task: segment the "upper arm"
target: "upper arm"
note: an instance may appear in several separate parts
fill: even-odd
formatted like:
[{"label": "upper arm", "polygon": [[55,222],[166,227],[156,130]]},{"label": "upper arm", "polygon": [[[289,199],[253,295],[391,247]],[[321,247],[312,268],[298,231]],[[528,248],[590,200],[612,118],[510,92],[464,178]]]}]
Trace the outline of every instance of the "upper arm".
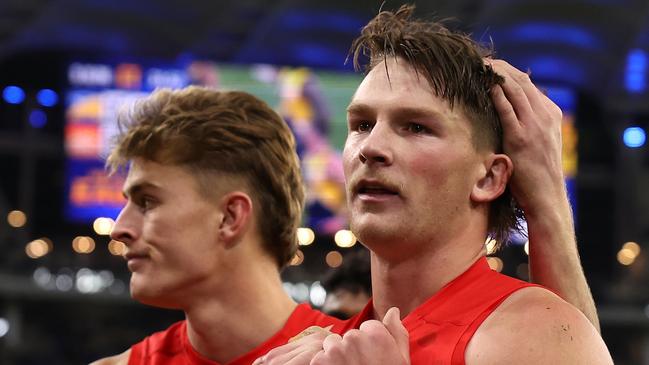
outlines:
[{"label": "upper arm", "polygon": [[118,355],[108,357],[100,359],[91,363],[90,365],[128,365],[128,363],[130,355],[130,349]]},{"label": "upper arm", "polygon": [[488,317],[478,329],[468,345],[465,354],[466,365],[496,364],[528,364],[579,365],[612,364],[612,359],[599,333],[581,312],[554,294],[544,289],[535,287],[519,290],[508,298]]}]

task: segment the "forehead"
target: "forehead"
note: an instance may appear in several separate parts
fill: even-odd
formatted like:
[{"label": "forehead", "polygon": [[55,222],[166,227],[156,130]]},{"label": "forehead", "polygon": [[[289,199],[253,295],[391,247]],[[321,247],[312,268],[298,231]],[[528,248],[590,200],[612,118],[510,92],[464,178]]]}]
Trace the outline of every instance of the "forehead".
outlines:
[{"label": "forehead", "polygon": [[176,190],[183,193],[188,193],[186,191],[197,188],[196,178],[191,175],[188,168],[182,166],[162,164],[149,160],[141,158],[135,158],[130,162],[128,174],[124,183],[124,191],[127,193],[134,189],[138,189],[144,187],[151,187],[159,189]]},{"label": "forehead", "polygon": [[457,108],[452,109],[447,101],[435,95],[432,88],[424,75],[420,73],[406,61],[400,58],[390,58],[377,64],[372,69],[362,81],[352,99],[351,104],[364,104],[377,106],[397,106],[405,108],[429,108],[439,114],[451,115],[457,112]]},{"label": "forehead", "polygon": [[141,158],[136,158],[131,161],[128,174],[123,187],[123,192],[127,196],[144,191],[155,191],[167,197],[187,199],[194,198],[204,201],[213,201],[226,194],[233,191],[240,191],[250,195],[246,178],[242,176],[220,172],[194,169],[186,165],[163,164]]},{"label": "forehead", "polygon": [[470,124],[462,108],[457,103],[453,109],[448,101],[436,95],[425,76],[419,72],[406,61],[400,58],[389,58],[375,66],[362,81],[352,99],[348,109],[349,111],[361,110],[379,114],[384,112],[392,114],[411,114],[414,109],[420,114],[433,115],[437,121],[461,122],[461,124]]}]

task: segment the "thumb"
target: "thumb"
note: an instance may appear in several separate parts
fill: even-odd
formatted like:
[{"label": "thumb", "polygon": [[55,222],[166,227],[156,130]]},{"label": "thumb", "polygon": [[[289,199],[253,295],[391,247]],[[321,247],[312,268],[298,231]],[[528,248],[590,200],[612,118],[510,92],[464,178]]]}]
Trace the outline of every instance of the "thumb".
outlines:
[{"label": "thumb", "polygon": [[388,311],[384,317],[382,322],[388,330],[394,339],[404,360],[406,360],[406,364],[410,364],[409,347],[409,334],[405,327],[404,327],[400,318],[400,310],[396,307],[391,307]]}]

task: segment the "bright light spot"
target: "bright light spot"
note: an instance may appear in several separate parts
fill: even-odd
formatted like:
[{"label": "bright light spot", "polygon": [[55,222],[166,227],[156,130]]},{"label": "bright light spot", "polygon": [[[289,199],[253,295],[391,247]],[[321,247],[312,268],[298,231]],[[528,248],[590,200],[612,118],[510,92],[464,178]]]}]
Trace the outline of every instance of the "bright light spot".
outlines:
[{"label": "bright light spot", "polygon": [[627,242],[623,245],[622,249],[626,249],[629,250],[636,256],[640,254],[641,248],[639,244],[635,242],[629,241],[631,242]]},{"label": "bright light spot", "polygon": [[308,228],[301,227],[297,229],[297,234],[298,244],[302,246],[306,246],[312,244],[315,238],[315,235],[312,229]]},{"label": "bright light spot", "polygon": [[47,122],[47,116],[43,111],[36,109],[35,109],[30,112],[28,119],[31,126],[35,128],[40,128],[44,127]]},{"label": "bright light spot", "polygon": [[0,317],[0,338],[4,337],[9,331],[10,327],[10,325],[7,319],[3,318]]},{"label": "bright light spot", "polygon": [[49,246],[47,242],[43,239],[38,239],[28,243],[25,248],[25,251],[28,257],[35,259],[45,256],[49,251]]},{"label": "bright light spot", "polygon": [[115,278],[114,279],[114,275],[111,271],[105,270],[103,270],[99,272],[99,277],[100,277],[102,281],[102,286],[107,287],[111,286],[114,282]]},{"label": "bright light spot", "polygon": [[115,223],[113,219],[111,218],[103,217],[99,217],[94,220],[93,224],[93,228],[95,232],[99,235],[109,235],[111,232]]},{"label": "bright light spot", "polygon": [[502,260],[500,258],[496,257],[488,257],[487,260],[489,265],[491,269],[497,271],[497,272],[501,272],[503,268],[504,264]]},{"label": "bright light spot", "polygon": [[39,238],[46,243],[48,248],[48,253],[52,251],[53,249],[53,244],[52,240],[47,237],[46,237]]},{"label": "bright light spot", "polygon": [[43,267],[39,267],[34,271],[33,276],[34,281],[40,286],[45,287],[51,282],[52,276],[50,272],[47,268]]},{"label": "bright light spot", "polygon": [[309,300],[310,295],[309,291],[309,287],[304,283],[299,283],[283,282],[283,288],[295,301],[300,302],[304,302]]},{"label": "bright light spot", "polygon": [[301,264],[304,260],[304,254],[301,250],[297,250],[297,251],[294,256],[289,263],[289,265],[293,266],[297,266]]},{"label": "bright light spot", "polygon": [[76,276],[77,280],[81,277],[91,275],[95,273],[91,270],[87,268],[82,268],[77,271]]},{"label": "bright light spot", "polygon": [[40,105],[47,107],[51,107],[57,104],[58,100],[58,94],[54,91],[50,89],[42,89],[37,93],[36,98]]},{"label": "bright light spot", "polygon": [[644,130],[640,127],[629,127],[624,130],[623,137],[624,144],[628,147],[632,148],[636,148],[641,147],[645,144],[646,140],[646,134]]},{"label": "bright light spot", "polygon": [[327,264],[327,265],[333,268],[339,267],[342,263],[343,262],[343,258],[341,254],[337,251],[331,251],[326,255],[325,260]]},{"label": "bright light spot", "polygon": [[93,252],[95,248],[95,241],[91,237],[85,236],[78,236],[73,239],[72,246],[75,252],[83,254],[87,254]]},{"label": "bright light spot", "polygon": [[529,255],[529,241],[530,240],[526,241],[523,248],[524,248],[524,252],[527,254],[525,255]]},{"label": "bright light spot", "polygon": [[283,288],[288,295],[292,297],[293,285],[292,283],[288,282],[283,282],[282,284]]},{"label": "bright light spot", "polygon": [[108,249],[111,254],[117,256],[121,256],[125,253],[126,247],[124,243],[120,241],[115,240],[111,240],[108,245]]},{"label": "bright light spot", "polygon": [[336,245],[342,248],[348,248],[354,246],[355,242],[357,241],[355,236],[351,231],[347,230],[340,230],[335,234],[334,239]]},{"label": "bright light spot", "polygon": [[311,285],[310,292],[310,302],[314,305],[319,307],[323,305],[325,301],[326,295],[326,291],[320,283],[318,280]]},{"label": "bright light spot", "polygon": [[61,291],[68,291],[72,289],[74,285],[74,284],[73,280],[71,276],[66,274],[61,274],[59,275],[58,275],[55,282],[56,286],[57,289]]},{"label": "bright light spot", "polygon": [[632,49],[627,56],[627,61],[625,73],[625,85],[628,91],[635,93],[643,92],[646,88],[646,82],[648,63],[647,54],[641,49]]},{"label": "bright light spot", "polygon": [[91,86],[108,87],[113,81],[113,72],[111,67],[101,64],[90,64],[72,63],[68,70],[68,79],[71,84],[79,86]]},{"label": "bright light spot", "polygon": [[298,283],[294,285],[293,295],[294,293],[294,299],[299,302],[303,302],[309,299],[309,288],[306,284],[302,283]]},{"label": "bright light spot", "polygon": [[77,272],[76,277],[76,287],[78,291],[85,294],[90,293],[95,293],[101,291],[104,287],[104,283],[100,275],[91,270],[86,268],[82,268]]},{"label": "bright light spot", "polygon": [[487,251],[487,255],[491,255],[495,253],[496,251],[497,241],[494,239],[490,237],[489,236],[485,242],[486,249]]},{"label": "bright light spot", "polygon": [[617,254],[617,259],[620,264],[627,266],[631,265],[635,260],[636,256],[630,249],[622,248]]},{"label": "bright light spot", "polygon": [[26,224],[27,218],[25,213],[19,210],[14,210],[10,212],[9,212],[7,216],[7,221],[9,225],[15,228],[19,228],[24,226]]},{"label": "bright light spot", "polygon": [[76,287],[78,291],[85,294],[89,293],[93,293],[96,292],[96,287],[95,283],[94,278],[93,276],[84,276],[76,280]]},{"label": "bright light spot", "polygon": [[23,102],[25,98],[25,93],[22,88],[15,86],[7,86],[3,91],[3,96],[6,102],[12,104],[19,104]]}]

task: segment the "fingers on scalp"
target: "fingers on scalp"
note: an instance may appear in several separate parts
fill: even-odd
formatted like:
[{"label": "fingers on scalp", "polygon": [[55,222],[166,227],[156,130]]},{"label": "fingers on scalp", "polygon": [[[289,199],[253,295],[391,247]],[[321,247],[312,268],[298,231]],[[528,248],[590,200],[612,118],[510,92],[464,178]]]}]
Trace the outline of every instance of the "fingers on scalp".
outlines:
[{"label": "fingers on scalp", "polygon": [[500,116],[501,122],[508,124],[512,123],[518,119],[512,105],[506,97],[502,88],[500,85],[497,85],[492,88],[492,98],[495,107],[497,111]]},{"label": "fingers on scalp", "polygon": [[563,117],[563,112],[561,108],[548,97],[544,95],[545,99],[543,100],[546,107],[549,112],[552,113],[555,118],[562,119]]},{"label": "fingers on scalp", "polygon": [[499,60],[500,62],[496,64],[495,68],[499,74],[505,78],[505,84],[507,84],[507,79],[512,80],[508,83],[511,85],[515,84],[520,88],[535,87],[531,80],[531,71],[523,72],[518,69],[510,64],[504,61]]},{"label": "fingers on scalp", "polygon": [[513,77],[519,84],[520,85],[524,87],[527,87],[531,85],[533,86],[531,79],[530,74],[516,70],[517,72],[512,75]]}]

